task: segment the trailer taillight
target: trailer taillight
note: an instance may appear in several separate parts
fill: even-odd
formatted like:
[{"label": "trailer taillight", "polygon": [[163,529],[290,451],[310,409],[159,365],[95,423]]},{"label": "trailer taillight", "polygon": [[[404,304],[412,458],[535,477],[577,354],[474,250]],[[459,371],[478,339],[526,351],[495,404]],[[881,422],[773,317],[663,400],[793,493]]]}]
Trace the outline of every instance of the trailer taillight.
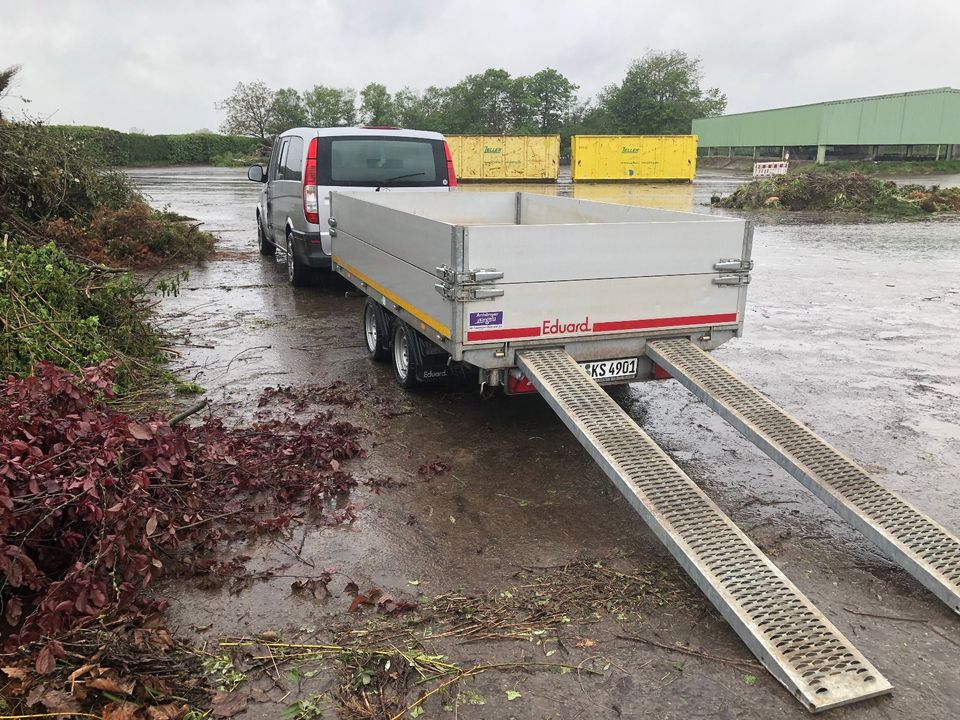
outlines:
[{"label": "trailer taillight", "polygon": [[304,173],[302,188],[303,209],[305,218],[308,223],[319,224],[318,190],[317,183],[317,151],[318,139],[315,137],[310,141]]},{"label": "trailer taillight", "polygon": [[654,362],[652,365],[652,371],[653,378],[659,380],[672,379],[672,375],[665,369],[661,367],[661,366]]},{"label": "trailer taillight", "polygon": [[508,394],[519,394],[532,393],[536,392],[536,388],[528,378],[517,368],[511,368],[507,374],[507,384],[505,389]]},{"label": "trailer taillight", "polygon": [[447,167],[448,185],[450,187],[457,187],[457,179],[454,166],[451,152],[448,144],[445,140],[443,144],[445,154]]}]

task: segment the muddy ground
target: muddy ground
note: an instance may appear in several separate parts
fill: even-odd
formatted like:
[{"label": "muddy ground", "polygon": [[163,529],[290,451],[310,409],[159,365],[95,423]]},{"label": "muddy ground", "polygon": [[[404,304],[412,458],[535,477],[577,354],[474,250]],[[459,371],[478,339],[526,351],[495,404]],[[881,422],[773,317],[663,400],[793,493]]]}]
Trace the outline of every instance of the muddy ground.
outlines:
[{"label": "muddy ground", "polygon": [[[450,637],[427,645],[465,667],[480,662],[556,662],[581,667],[581,672],[490,671],[466,680],[459,702],[429,698],[424,717],[503,718],[743,718],[804,717],[808,714],[769,674],[751,665],[753,657],[539,397],[482,399],[470,386],[408,393],[396,388],[389,367],[366,360],[359,329],[362,298],[344,296],[348,287],[334,278],[302,291],[287,286],[282,258],[261,259],[255,249],[254,210],[257,188],[239,169],[177,168],[131,172],[154,203],[194,217],[220,236],[220,257],[184,280],[179,297],[166,298],[160,308],[170,327],[181,331],[179,370],[207,389],[216,413],[240,420],[251,416],[263,387],[343,380],[360,390],[362,402],[336,412],[372,431],[365,444],[370,456],[350,466],[357,476],[389,476],[407,484],[378,494],[366,488],[353,492],[360,518],[349,528],[300,527],[288,538],[235,549],[253,557],[246,568],[266,574],[243,590],[201,590],[186,581],[168,581],[158,591],[172,600],[171,622],[182,636],[210,648],[225,637],[275,631],[287,642],[318,642],[329,626],[349,621],[361,630],[369,620],[347,615],[349,580],[403,597],[457,592],[498,598],[582,558],[649,581],[639,598],[616,598],[617,607],[601,612],[582,597],[570,604],[569,620],[517,640],[472,642]],[[960,527],[960,220],[876,222],[791,215],[758,218],[745,336],[716,351],[718,357],[950,529]],[[960,699],[960,623],[956,616],[673,380],[635,385],[621,400],[635,418],[894,684],[895,694],[831,712],[837,718],[955,718]],[[710,194],[731,191],[743,177],[707,171],[691,186],[533,186],[526,189],[705,212]],[[289,676],[279,669],[254,682],[266,692],[241,717],[275,718],[294,700],[336,688],[342,679],[325,670],[309,678]],[[291,578],[315,576],[332,568],[331,599],[291,593]],[[448,473],[426,478],[417,469],[438,458],[452,467]],[[333,717],[330,695],[320,700]],[[503,188],[464,186],[466,192]]]}]

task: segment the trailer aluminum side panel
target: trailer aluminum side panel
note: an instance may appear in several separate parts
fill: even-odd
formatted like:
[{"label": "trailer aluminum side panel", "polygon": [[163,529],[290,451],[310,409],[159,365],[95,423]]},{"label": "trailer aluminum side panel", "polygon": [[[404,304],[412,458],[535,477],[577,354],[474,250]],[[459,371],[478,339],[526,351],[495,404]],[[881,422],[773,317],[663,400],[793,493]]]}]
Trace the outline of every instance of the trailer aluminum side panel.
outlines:
[{"label": "trailer aluminum side panel", "polygon": [[[331,202],[331,215],[337,223],[336,228],[338,235],[346,233],[391,255],[432,274],[438,265],[458,263],[453,240],[456,230],[451,224],[409,212],[399,212],[381,202],[380,196],[400,196],[401,193],[378,193],[375,199],[368,199],[358,194],[330,193],[335,200],[336,208]],[[442,193],[402,193],[406,198]],[[340,250],[334,241],[334,255]]]},{"label": "trailer aluminum side panel", "polygon": [[334,262],[344,269],[340,273],[394,313],[401,309],[411,316],[412,324],[432,340],[437,341],[436,334],[448,339],[454,336],[456,304],[437,293],[434,288],[437,278],[432,272],[427,272],[339,229],[334,239],[335,248]]}]

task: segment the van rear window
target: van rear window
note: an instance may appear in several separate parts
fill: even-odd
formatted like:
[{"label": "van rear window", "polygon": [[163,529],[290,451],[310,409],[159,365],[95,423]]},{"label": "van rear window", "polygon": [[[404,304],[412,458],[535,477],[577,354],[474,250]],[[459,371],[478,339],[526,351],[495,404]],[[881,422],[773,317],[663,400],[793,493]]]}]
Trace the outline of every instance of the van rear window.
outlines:
[{"label": "van rear window", "polygon": [[376,186],[386,184],[392,187],[417,187],[441,185],[446,178],[446,165],[442,142],[426,139],[408,138],[354,137],[347,136],[321,139],[318,173],[318,184],[334,186]]}]

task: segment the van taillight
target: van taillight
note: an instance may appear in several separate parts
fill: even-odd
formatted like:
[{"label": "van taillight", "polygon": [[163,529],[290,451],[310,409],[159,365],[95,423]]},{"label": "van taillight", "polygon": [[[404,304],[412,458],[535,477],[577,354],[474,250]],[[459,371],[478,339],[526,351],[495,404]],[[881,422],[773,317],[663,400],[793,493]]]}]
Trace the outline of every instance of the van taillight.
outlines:
[{"label": "van taillight", "polygon": [[451,152],[448,143],[445,141],[443,142],[446,159],[448,178],[448,187],[457,187],[457,180],[454,166]]},{"label": "van taillight", "polygon": [[319,224],[319,212],[317,178],[317,151],[318,139],[315,137],[310,141],[305,168],[302,188],[303,208],[306,221],[313,224]]}]

